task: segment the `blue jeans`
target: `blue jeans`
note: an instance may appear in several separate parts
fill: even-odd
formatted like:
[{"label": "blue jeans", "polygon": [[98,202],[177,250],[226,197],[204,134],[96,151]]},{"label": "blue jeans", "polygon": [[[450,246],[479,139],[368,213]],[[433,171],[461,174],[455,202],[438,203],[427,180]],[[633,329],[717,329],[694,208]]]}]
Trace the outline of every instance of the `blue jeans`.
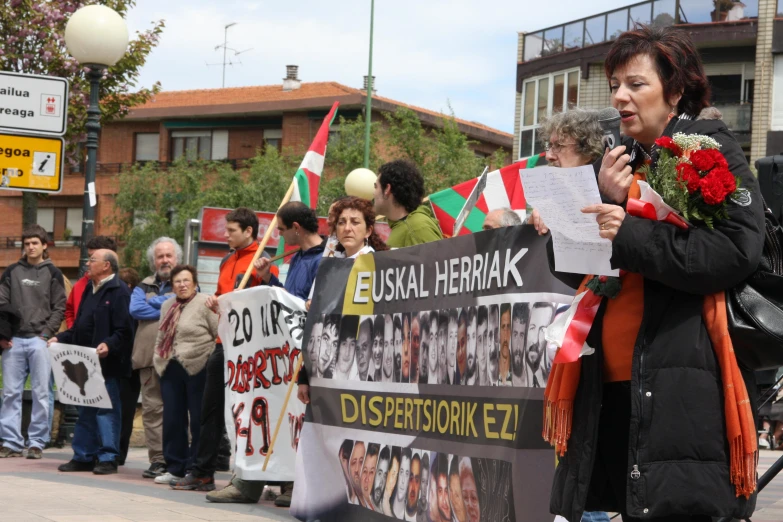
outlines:
[{"label": "blue jeans", "polygon": [[[199,447],[202,403],[207,371],[206,367],[192,377],[176,359],[171,359],[160,379],[161,394],[163,401],[163,452],[168,472],[175,476],[181,477],[193,467]],[[191,441],[188,445],[188,417],[189,421]]]},{"label": "blue jeans", "polygon": [[105,378],[105,384],[113,408],[108,409],[78,406],[79,416],[74,431],[72,446],[74,454],[73,460],[80,462],[92,462],[96,457],[99,462],[116,462],[119,454],[121,426],[121,413],[120,386],[118,378]]},{"label": "blue jeans", "polygon": [[581,522],[610,522],[610,519],[607,513],[595,511],[596,512],[584,512],[582,517]]},{"label": "blue jeans", "polygon": [[2,351],[3,391],[3,401],[0,410],[0,437],[4,442],[4,446],[14,451],[21,451],[25,445],[21,430],[22,396],[28,371],[31,377],[32,407],[31,420],[28,429],[29,446],[43,449],[50,437],[49,414],[49,401],[51,370],[49,355],[45,340],[38,337],[30,338],[21,338],[13,337],[11,348]]}]

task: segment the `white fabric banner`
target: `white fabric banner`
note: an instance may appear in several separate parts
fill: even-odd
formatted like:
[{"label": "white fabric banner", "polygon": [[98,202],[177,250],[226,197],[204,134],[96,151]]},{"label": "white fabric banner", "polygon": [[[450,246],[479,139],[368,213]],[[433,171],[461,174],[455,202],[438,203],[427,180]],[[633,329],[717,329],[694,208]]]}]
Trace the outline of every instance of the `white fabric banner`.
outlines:
[{"label": "white fabric banner", "polygon": [[280,288],[263,286],[229,293],[219,297],[220,314],[219,331],[225,354],[224,376],[226,400],[225,420],[235,457],[235,474],[241,478],[251,480],[293,481],[297,445],[304,420],[305,407],[297,398],[295,384],[266,471],[262,471],[263,465],[301,349],[306,312],[303,301]]},{"label": "white fabric banner", "polygon": [[113,407],[106,388],[100,365],[100,360],[95,348],[57,343],[53,343],[48,347],[51,364],[61,403],[109,409]]}]

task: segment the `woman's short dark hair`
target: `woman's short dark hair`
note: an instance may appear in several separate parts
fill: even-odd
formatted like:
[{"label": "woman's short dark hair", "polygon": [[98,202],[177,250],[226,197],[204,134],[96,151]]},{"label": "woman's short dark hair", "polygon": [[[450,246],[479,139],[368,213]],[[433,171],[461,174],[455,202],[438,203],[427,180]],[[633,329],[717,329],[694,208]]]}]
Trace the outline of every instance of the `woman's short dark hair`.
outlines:
[{"label": "woman's short dark hair", "polygon": [[298,223],[304,229],[312,233],[318,233],[318,221],[314,210],[300,202],[289,202],[284,205],[278,210],[277,215],[278,219],[288,228],[292,227],[294,223]]},{"label": "woman's short dark hair", "polygon": [[113,238],[106,236],[101,235],[91,238],[87,243],[87,249],[92,250],[98,250],[105,249],[110,250],[116,252],[117,248],[116,242]]},{"label": "woman's short dark hair", "polygon": [[664,96],[667,102],[674,96],[681,94],[677,109],[678,114],[686,114],[697,117],[704,108],[710,106],[710,87],[699,54],[687,32],[670,27],[656,27],[644,25],[636,25],[633,29],[623,33],[615,40],[609,51],[604,64],[606,76],[609,80],[617,68],[625,66],[637,55],[648,55],[655,61],[658,76],[663,86]]},{"label": "woman's short dark hair", "polygon": [[424,196],[424,181],[422,176],[415,164],[408,160],[394,160],[381,166],[378,172],[378,182],[383,191],[387,185],[391,185],[391,193],[394,197],[397,203],[405,208],[408,212],[412,212],[421,205],[422,199]]},{"label": "woman's short dark hair", "polygon": [[[376,232],[375,220],[376,216],[372,203],[364,199],[352,196],[346,196],[336,201],[333,205],[329,216],[330,230],[330,234],[336,234],[336,226],[342,212],[348,209],[356,210],[362,213],[367,228],[372,227],[373,230],[367,241],[368,245],[372,247],[375,251],[385,251],[389,248]],[[339,244],[337,248],[340,251],[344,251],[343,245]]]},{"label": "woman's short dark hair", "polygon": [[171,271],[169,280],[173,281],[174,277],[180,273],[186,271],[190,272],[192,276],[195,287],[199,285],[198,280],[198,275],[196,267],[188,264],[179,264],[174,267]]},{"label": "woman's short dark hair", "polygon": [[226,222],[233,222],[238,224],[243,232],[247,227],[251,227],[251,235],[253,240],[257,239],[259,225],[258,218],[253,211],[245,207],[240,207],[230,212],[226,216]]},{"label": "woman's short dark hair", "polygon": [[140,283],[141,279],[138,273],[135,269],[128,267],[119,270],[118,275],[119,278],[130,287],[131,290],[135,289],[136,286]]}]

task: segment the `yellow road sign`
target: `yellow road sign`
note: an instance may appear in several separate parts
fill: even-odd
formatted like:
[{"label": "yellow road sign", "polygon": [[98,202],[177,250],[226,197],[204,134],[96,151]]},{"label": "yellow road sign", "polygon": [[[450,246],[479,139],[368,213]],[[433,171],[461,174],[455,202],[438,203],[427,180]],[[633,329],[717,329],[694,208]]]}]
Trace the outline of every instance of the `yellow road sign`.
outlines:
[{"label": "yellow road sign", "polygon": [[60,138],[17,135],[0,133],[0,189],[52,193],[60,192],[62,185],[63,170],[64,140]]}]

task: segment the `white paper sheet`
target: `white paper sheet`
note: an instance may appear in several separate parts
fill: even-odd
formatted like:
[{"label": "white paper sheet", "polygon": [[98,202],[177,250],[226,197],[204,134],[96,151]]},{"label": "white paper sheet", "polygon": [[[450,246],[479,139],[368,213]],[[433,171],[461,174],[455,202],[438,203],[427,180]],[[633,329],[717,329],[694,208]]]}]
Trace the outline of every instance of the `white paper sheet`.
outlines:
[{"label": "white paper sheet", "polygon": [[612,244],[608,239],[601,238],[599,234],[600,229],[595,219],[595,214],[583,214],[580,209],[589,205],[600,204],[601,200],[593,167],[589,165],[575,168],[540,167],[520,170],[525,197],[529,205],[538,210],[546,226],[552,231],[556,270],[564,272],[615,276],[619,275],[619,270],[612,270],[610,263]]}]

